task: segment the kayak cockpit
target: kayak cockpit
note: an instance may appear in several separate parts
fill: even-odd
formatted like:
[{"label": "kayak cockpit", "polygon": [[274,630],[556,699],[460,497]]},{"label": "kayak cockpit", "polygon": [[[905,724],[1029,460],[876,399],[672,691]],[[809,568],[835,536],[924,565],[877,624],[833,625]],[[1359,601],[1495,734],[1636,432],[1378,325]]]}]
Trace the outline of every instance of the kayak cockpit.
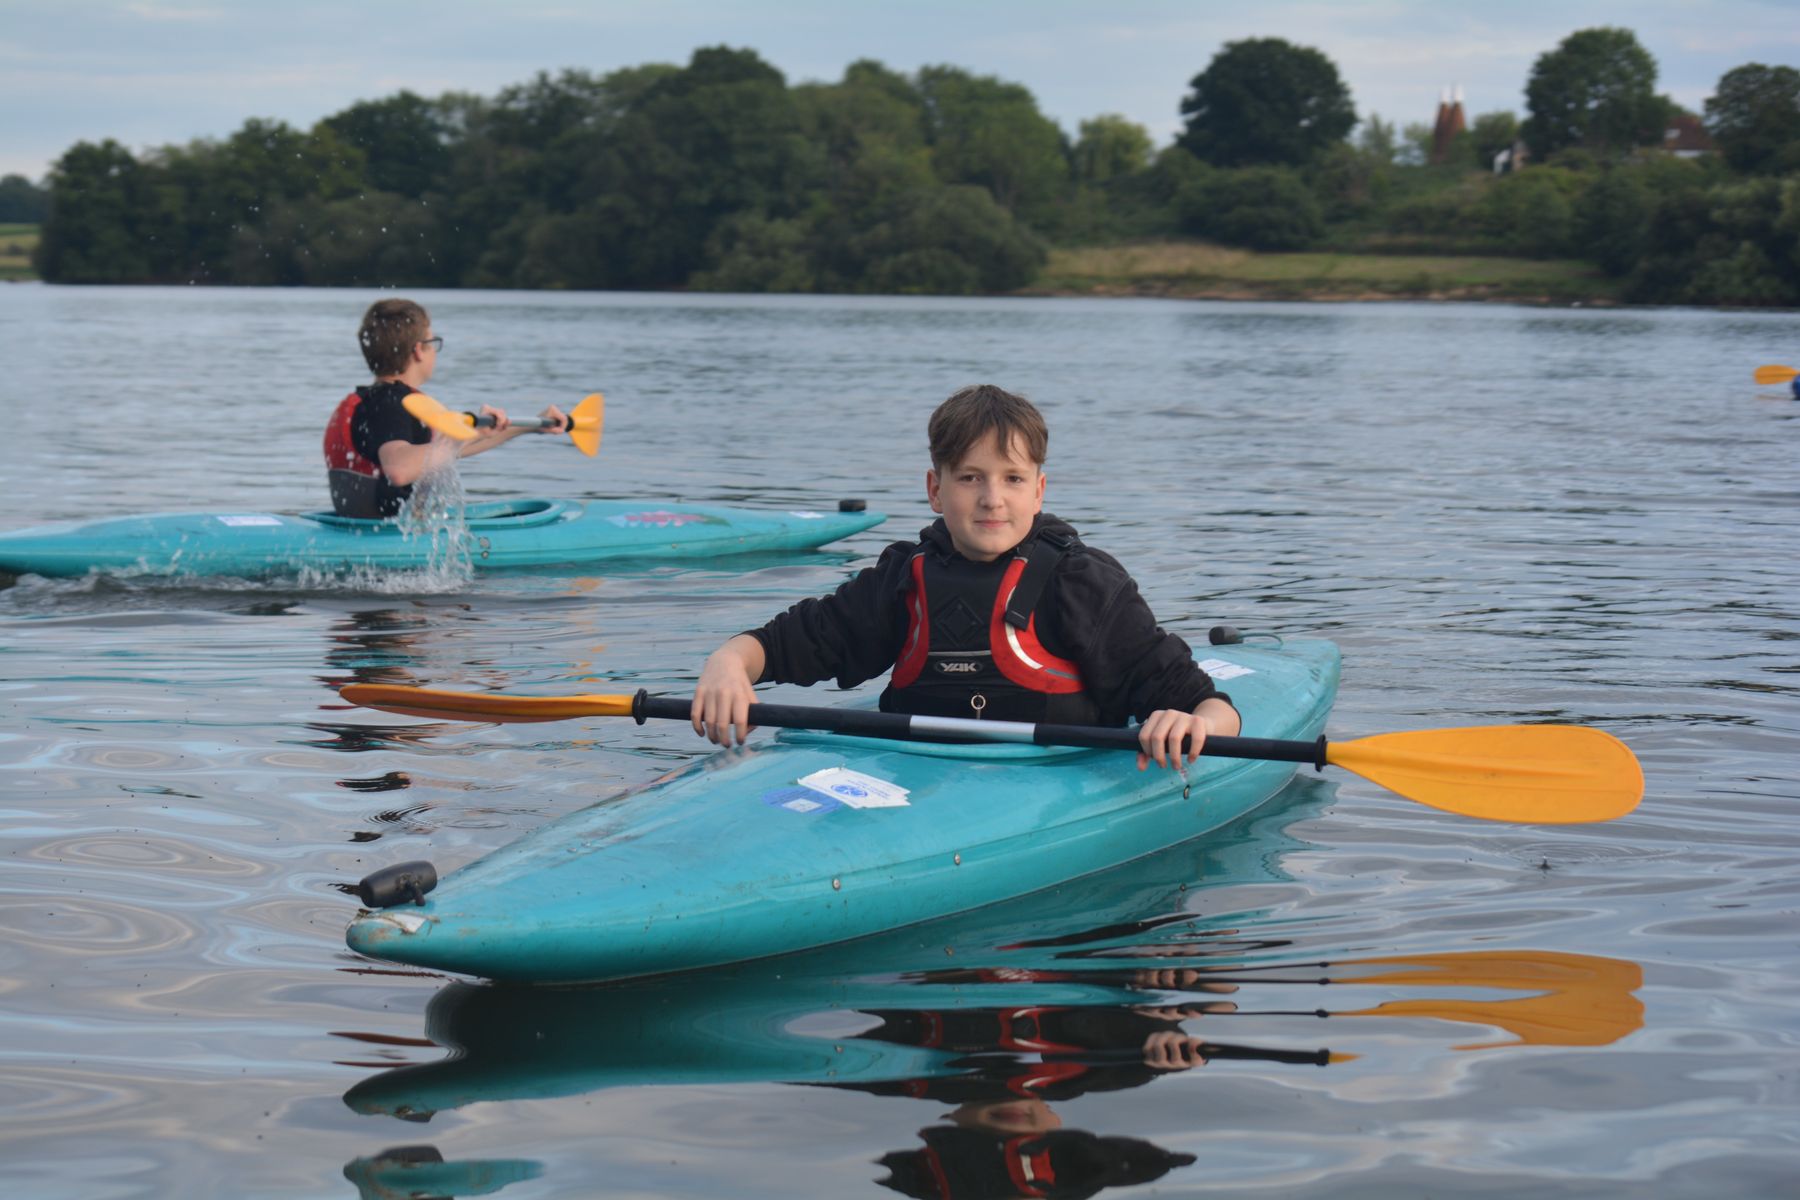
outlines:
[{"label": "kayak cockpit", "polygon": [[[463,512],[464,524],[471,530],[519,529],[545,525],[579,516],[583,505],[571,501],[527,498],[468,504]],[[320,511],[302,514],[304,519],[341,529],[371,532],[380,532],[397,529],[397,523],[393,519],[348,517],[331,512]]]}]

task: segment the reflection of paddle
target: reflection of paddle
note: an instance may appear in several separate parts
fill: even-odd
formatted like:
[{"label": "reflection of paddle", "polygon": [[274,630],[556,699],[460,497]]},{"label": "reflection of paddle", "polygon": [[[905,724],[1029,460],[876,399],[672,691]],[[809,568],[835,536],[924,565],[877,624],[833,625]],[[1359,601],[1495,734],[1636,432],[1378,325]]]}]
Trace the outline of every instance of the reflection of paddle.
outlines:
[{"label": "reflection of paddle", "polygon": [[[1434,730],[1389,734],[1340,743],[1215,736],[1204,741],[1204,755],[1342,766],[1404,797],[1444,810],[1486,819],[1539,823],[1571,823],[1607,820],[1630,812],[1642,798],[1643,777],[1635,757],[1623,743],[1603,731],[1577,726],[1523,725]],[[751,704],[748,719],[752,725],[806,729],[895,739],[1027,743],[1136,751],[1140,747],[1133,729],[914,716],[861,709]],[[530,721],[602,716],[691,720],[689,699],[636,695],[515,696],[377,684],[349,684],[340,693],[349,703],[433,718]]]},{"label": "reflection of paddle", "polygon": [[1519,1041],[1470,1044],[1455,1049],[1479,1049],[1516,1044],[1597,1046],[1611,1044],[1642,1026],[1644,1007],[1633,993],[1642,985],[1642,971],[1637,963],[1603,957],[1547,951],[1479,951],[1357,960],[1357,965],[1396,965],[1418,968],[1352,980],[1334,978],[1333,982],[1368,985],[1417,984],[1543,991],[1542,995],[1502,1000],[1393,1000],[1370,1009],[1336,1015],[1401,1017],[1416,1016],[1499,1026]]},{"label": "reflection of paddle", "polygon": [[[1345,1012],[1314,1011],[1311,1016],[1425,1017],[1449,1021],[1497,1026],[1514,1036],[1518,1041],[1466,1044],[1454,1049],[1470,1050],[1512,1045],[1608,1045],[1642,1027],[1644,1007],[1633,993],[1642,986],[1642,971],[1637,963],[1604,957],[1551,951],[1501,950],[1368,958],[1325,964],[1335,970],[1350,967],[1411,967],[1352,979],[1335,975],[1324,979],[1257,979],[1258,984],[1354,985],[1371,986],[1419,985],[1543,992],[1534,996],[1497,1000],[1449,998],[1388,1001],[1372,1008]],[[1238,972],[1206,973],[1206,981],[1215,983]],[[1246,1012],[1232,1015],[1308,1015],[1301,1013]]]},{"label": "reflection of paddle", "polygon": [[1759,384],[1777,384],[1791,381],[1800,376],[1800,370],[1793,367],[1780,365],[1765,365],[1757,368],[1754,373],[1755,381]]},{"label": "reflection of paddle", "polygon": [[[433,430],[460,441],[474,439],[476,429],[493,427],[494,417],[450,410],[425,393],[414,392],[404,398],[403,405],[410,414]],[[599,393],[594,393],[583,399],[568,415],[568,433],[575,445],[590,458],[596,454],[601,440],[605,398]],[[510,423],[513,428],[541,429],[550,427],[551,422],[541,417],[514,418]]]}]

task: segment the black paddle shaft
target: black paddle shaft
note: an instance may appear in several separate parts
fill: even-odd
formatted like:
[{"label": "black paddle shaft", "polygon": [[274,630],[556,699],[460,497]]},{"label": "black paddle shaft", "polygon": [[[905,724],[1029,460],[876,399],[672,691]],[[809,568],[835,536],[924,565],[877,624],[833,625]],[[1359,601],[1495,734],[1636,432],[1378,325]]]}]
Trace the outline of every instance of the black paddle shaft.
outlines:
[{"label": "black paddle shaft", "polygon": [[[1135,751],[1141,748],[1135,730],[1127,728],[935,718],[860,709],[754,703],[749,706],[748,720],[751,725],[918,741],[1027,743]],[[1218,736],[1207,737],[1201,755],[1302,763],[1321,768],[1326,764],[1326,739],[1322,736],[1314,741]],[[650,718],[691,721],[692,699],[650,696],[641,689],[634,695],[632,715],[640,725]]]}]

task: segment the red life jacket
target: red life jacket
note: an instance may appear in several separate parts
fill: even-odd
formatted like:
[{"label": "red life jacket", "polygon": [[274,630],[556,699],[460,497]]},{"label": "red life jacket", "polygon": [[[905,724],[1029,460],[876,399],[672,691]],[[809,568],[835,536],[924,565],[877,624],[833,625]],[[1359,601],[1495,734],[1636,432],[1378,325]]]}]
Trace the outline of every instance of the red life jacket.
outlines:
[{"label": "red life jacket", "polygon": [[323,447],[328,474],[328,483],[334,510],[340,516],[372,519],[381,517],[379,495],[386,478],[377,462],[369,460],[355,449],[352,431],[356,410],[365,397],[362,389],[358,388],[341,401],[328,421],[324,434]]},{"label": "red life jacket", "polygon": [[1020,555],[984,564],[956,556],[949,559],[921,550],[910,561],[911,583],[907,591],[908,632],[880,706],[887,711],[1019,721],[1089,724],[1098,720],[1098,709],[1086,693],[1077,664],[1050,653],[1038,639],[1033,610],[1058,562],[1080,543],[1053,533],[1040,532]]}]

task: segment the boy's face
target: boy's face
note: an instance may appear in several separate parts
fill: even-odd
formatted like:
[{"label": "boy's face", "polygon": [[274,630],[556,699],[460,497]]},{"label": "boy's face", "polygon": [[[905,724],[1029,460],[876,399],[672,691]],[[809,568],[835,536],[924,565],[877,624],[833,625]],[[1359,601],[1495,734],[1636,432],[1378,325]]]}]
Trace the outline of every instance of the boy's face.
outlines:
[{"label": "boy's face", "polygon": [[956,465],[946,468],[942,475],[934,468],[926,473],[927,494],[933,511],[942,515],[956,550],[969,560],[989,562],[1016,547],[1030,532],[1033,519],[1041,510],[1047,476],[1024,451],[1016,437],[1003,450],[997,434],[988,434]]}]

